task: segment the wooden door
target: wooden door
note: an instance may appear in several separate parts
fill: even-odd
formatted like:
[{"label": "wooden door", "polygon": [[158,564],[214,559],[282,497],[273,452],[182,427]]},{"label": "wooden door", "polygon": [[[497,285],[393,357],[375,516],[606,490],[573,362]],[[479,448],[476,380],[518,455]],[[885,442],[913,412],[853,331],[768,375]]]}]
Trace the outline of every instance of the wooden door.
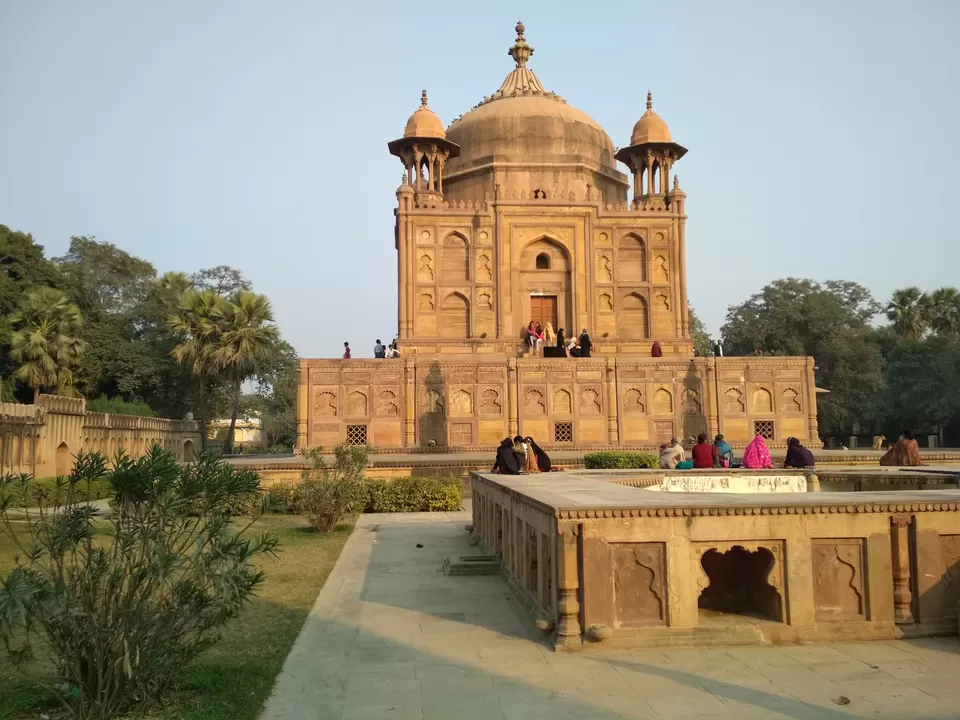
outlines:
[{"label": "wooden door", "polygon": [[550,322],[555,331],[558,325],[558,298],[555,296],[548,296],[540,295],[538,296],[531,296],[531,320],[540,323],[542,327],[546,327],[546,323]]}]

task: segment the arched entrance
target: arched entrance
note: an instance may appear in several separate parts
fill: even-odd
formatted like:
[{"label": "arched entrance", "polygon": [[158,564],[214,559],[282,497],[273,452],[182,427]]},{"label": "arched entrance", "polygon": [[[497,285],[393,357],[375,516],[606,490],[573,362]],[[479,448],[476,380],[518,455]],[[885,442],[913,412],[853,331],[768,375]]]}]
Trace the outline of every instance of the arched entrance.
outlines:
[{"label": "arched entrance", "polygon": [[55,451],[55,472],[58,477],[70,475],[72,467],[72,459],[68,445],[63,441]]},{"label": "arched entrance", "polygon": [[555,329],[565,328],[569,337],[572,330],[570,307],[570,294],[571,290],[570,273],[571,264],[568,252],[561,244],[547,237],[542,237],[528,244],[522,251],[519,262],[519,281],[515,306],[520,312],[518,332],[522,332],[531,320],[545,325],[549,321]]},{"label": "arched entrance", "polygon": [[193,462],[196,458],[195,448],[193,441],[188,439],[183,442],[182,458],[184,462]]}]

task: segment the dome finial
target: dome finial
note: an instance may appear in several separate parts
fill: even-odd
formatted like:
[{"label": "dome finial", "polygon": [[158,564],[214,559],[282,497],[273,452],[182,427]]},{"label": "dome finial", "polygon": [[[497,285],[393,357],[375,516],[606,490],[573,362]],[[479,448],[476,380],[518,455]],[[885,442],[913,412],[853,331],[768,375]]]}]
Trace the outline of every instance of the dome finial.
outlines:
[{"label": "dome finial", "polygon": [[678,175],[674,175],[674,189],[679,189],[679,180]]},{"label": "dome finial", "polygon": [[520,20],[515,27],[517,35],[515,44],[508,50],[508,54],[514,59],[517,67],[521,68],[526,66],[526,62],[535,50],[526,43],[524,35],[525,27]]},{"label": "dome finial", "polygon": [[427,93],[426,89],[423,89],[421,95],[421,106],[423,107],[427,107]]},{"label": "dome finial", "polygon": [[648,91],[647,96],[646,102],[646,106],[647,110],[652,110],[653,105],[652,98],[652,92]]}]

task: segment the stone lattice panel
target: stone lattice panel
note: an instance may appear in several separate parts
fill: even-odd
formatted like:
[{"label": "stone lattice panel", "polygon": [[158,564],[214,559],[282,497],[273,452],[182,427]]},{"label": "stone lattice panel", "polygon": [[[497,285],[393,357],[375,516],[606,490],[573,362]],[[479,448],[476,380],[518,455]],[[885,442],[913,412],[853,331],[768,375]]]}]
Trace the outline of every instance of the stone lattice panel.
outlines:
[{"label": "stone lattice panel", "polygon": [[864,560],[863,540],[859,538],[839,539],[813,539],[812,544],[812,562],[815,612],[817,620],[866,620],[866,608],[865,585],[863,574]]},{"label": "stone lattice panel", "polygon": [[615,627],[631,627],[651,625],[661,625],[666,623],[666,598],[665,547],[664,543],[625,543],[612,545],[615,617]]}]

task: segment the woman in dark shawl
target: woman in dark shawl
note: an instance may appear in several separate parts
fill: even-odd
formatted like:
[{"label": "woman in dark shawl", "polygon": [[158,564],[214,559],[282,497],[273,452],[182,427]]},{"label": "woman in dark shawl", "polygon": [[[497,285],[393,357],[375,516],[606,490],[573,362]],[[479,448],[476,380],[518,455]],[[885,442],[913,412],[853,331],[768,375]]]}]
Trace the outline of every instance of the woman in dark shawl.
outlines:
[{"label": "woman in dark shawl", "polygon": [[540,472],[550,472],[552,467],[551,461],[548,455],[531,437],[527,437],[526,441],[535,455],[537,467]]},{"label": "woman in dark shawl", "polygon": [[591,357],[592,341],[586,328],[584,328],[580,336],[580,357]]},{"label": "woman in dark shawl", "polygon": [[495,463],[492,469],[492,472],[515,475],[521,473],[521,466],[516,453],[514,451],[514,442],[509,438],[505,438],[501,443],[497,451]]},{"label": "woman in dark shawl", "polygon": [[801,469],[806,468],[813,469],[815,466],[814,456],[810,450],[802,446],[800,440],[794,437],[790,437],[787,441],[787,450],[784,465],[785,468],[796,468]]},{"label": "woman in dark shawl", "polygon": [[563,328],[559,328],[556,334],[557,338],[556,343],[556,347],[558,348],[558,352],[560,356],[565,357],[567,356],[566,346],[566,342]]}]

